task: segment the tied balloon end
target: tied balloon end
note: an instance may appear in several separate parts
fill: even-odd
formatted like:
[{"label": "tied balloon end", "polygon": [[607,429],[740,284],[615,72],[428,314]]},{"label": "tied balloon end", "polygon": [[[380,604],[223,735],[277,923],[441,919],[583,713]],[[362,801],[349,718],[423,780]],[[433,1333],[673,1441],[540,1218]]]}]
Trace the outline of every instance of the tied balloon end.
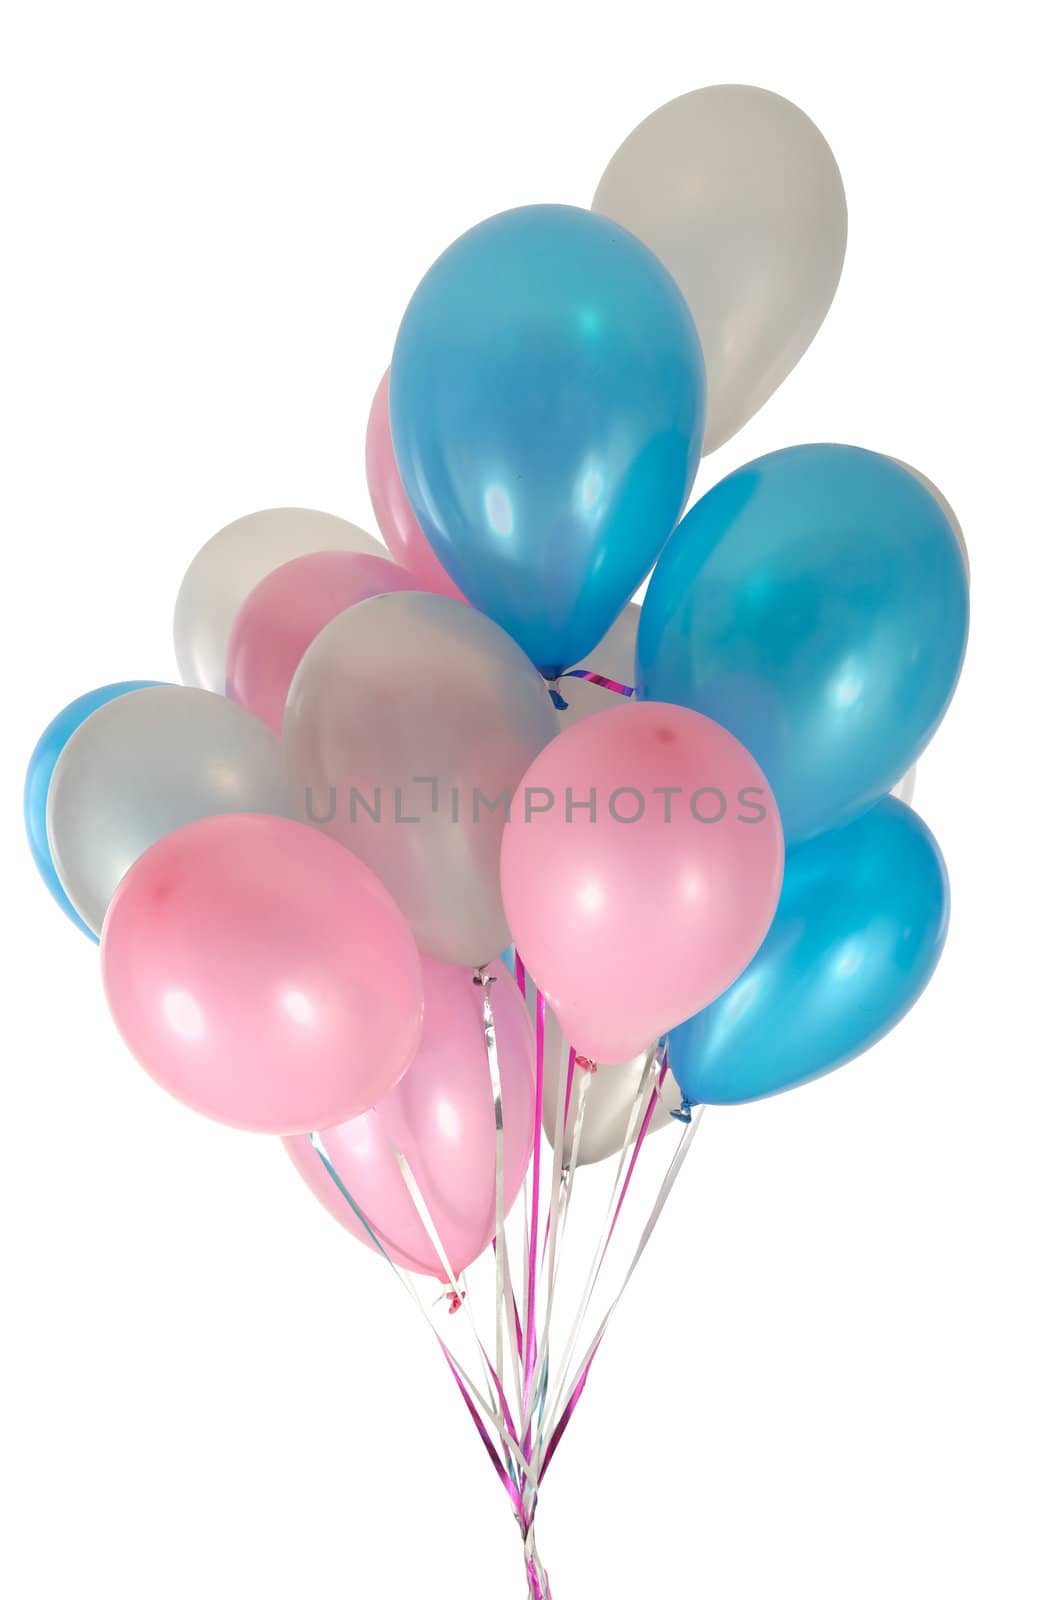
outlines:
[{"label": "tied balloon end", "polygon": [[473,969],[473,980],[474,984],[482,988],[487,989],[496,981],[495,975],[489,972],[485,966],[481,966]]},{"label": "tied balloon end", "polygon": [[583,1055],[576,1055],[574,1059],[577,1067],[583,1072],[589,1075],[597,1073],[598,1067],[597,1062]]},{"label": "tied balloon end", "polygon": [[684,1093],[679,1108],[673,1110],[669,1113],[673,1119],[685,1125],[689,1125],[692,1120],[692,1104]]},{"label": "tied balloon end", "polygon": [[[461,1309],[467,1296],[464,1288],[459,1288],[453,1285],[445,1289],[442,1294],[438,1296],[434,1303],[436,1305],[446,1304],[450,1316],[456,1315]],[[447,1280],[440,1278],[440,1283],[446,1283]]]},{"label": "tied balloon end", "polygon": [[556,678],[552,680],[547,680],[547,686],[554,708],[559,711],[568,711],[569,705],[558,688],[558,681]]}]

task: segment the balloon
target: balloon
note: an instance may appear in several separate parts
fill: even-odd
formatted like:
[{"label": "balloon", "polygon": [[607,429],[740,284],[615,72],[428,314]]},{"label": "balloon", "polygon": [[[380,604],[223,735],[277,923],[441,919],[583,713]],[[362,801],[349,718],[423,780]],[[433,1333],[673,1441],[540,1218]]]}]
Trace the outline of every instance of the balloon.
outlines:
[{"label": "balloon", "polygon": [[828,311],[840,277],[847,239],[847,208],[841,177],[828,144],[808,116],[780,95],[745,85],[718,85],[690,92],[656,110],[625,140],[608,165],[594,197],[593,209],[627,227],[653,250],[675,278],[692,311],[703,348],[710,397],[703,451],[716,450],[756,413],[805,353]]},{"label": "balloon", "polygon": [[576,207],[532,205],[494,217],[467,232],[439,258],[417,289],[401,324],[391,367],[390,418],[401,478],[429,543],[465,596],[506,629],[548,679],[592,650],[644,578],[682,511],[698,462],[705,407],[704,371],[695,328],[674,282],[645,247],[617,225]]},{"label": "balloon", "polygon": [[420,589],[442,594],[459,600],[464,598],[444,569],[425,538],[401,481],[392,443],[389,413],[389,369],[384,375],[376,391],[370,413],[366,443],[366,470],[371,502],[386,545],[396,561],[416,576]]},{"label": "balloon", "polygon": [[283,734],[296,814],[317,824],[364,859],[394,894],[425,953],[463,966],[478,966],[498,956],[510,942],[499,891],[499,852],[506,805],[532,759],[557,731],[557,717],[542,679],[509,637],[489,619],[461,603],[435,594],[386,594],[345,612],[326,627],[308,651],[293,680]]},{"label": "balloon", "polygon": [[[638,1095],[646,1062],[645,1051],[625,1062],[599,1065],[588,1081],[576,1166],[597,1164],[620,1152],[625,1144],[634,1101]],[[552,1146],[556,1132],[559,1102],[563,1105],[568,1086],[569,1049],[551,1010],[546,1008],[545,1061],[542,1125]],[[650,1120],[650,1133],[673,1125],[671,1113],[680,1106],[681,1096],[670,1072],[664,1079],[661,1096]],[[575,1097],[580,1069],[575,1069],[563,1150],[566,1164],[571,1163],[575,1117]]]},{"label": "balloon", "polygon": [[778,815],[764,777],[748,752],[721,727],[682,707],[625,702],[564,730],[532,763],[515,798],[502,845],[502,892],[517,948],[572,1045],[594,1061],[617,1062],[632,1058],[727,987],[748,963],[770,924],[778,897],[783,851]]},{"label": "balloon", "polygon": [[361,862],[313,830],[284,818],[235,814],[205,818],[170,833],[142,855],[123,879],[109,910],[102,934],[103,979],[111,1012],[130,1051],[162,1087],[196,1111],[250,1131],[292,1134],[332,1125],[368,1109],[393,1087],[412,1060],[422,1034],[423,993],[419,957],[408,929],[390,896]]},{"label": "balloon", "polygon": [[[492,1086],[484,1040],[482,994],[469,971],[427,959],[424,963],[424,1037],[404,1079],[370,1112],[321,1134],[321,1142],[336,1171],[395,1266],[445,1279],[444,1267],[419,1216],[394,1154],[397,1149],[407,1160],[455,1274],[459,1274],[488,1247],[496,1231],[496,1138]],[[503,1120],[504,1205],[507,1213],[520,1191],[531,1152],[535,1112],[534,1037],[516,983],[496,961],[488,969],[495,979],[490,991],[496,1026]],[[355,1237],[372,1246],[372,1241],[306,1137],[286,1140],[287,1151],[315,1196]]]},{"label": "balloon", "polygon": [[282,730],[285,703],[294,673],[307,649],[329,621],[349,607],[383,593],[423,589],[423,585],[406,570],[387,558],[348,551],[326,551],[299,557],[272,571],[254,588],[237,615],[230,635],[226,668],[226,694],[279,734]]},{"label": "balloon", "polygon": [[83,694],[60,711],[44,730],[31,755],[24,784],[24,818],[31,853],[41,878],[55,901],[73,923],[95,942],[96,935],[74,908],[57,875],[48,842],[46,815],[48,794],[55,766],[71,735],[100,707],[121,696],[141,689],[161,686],[150,680],[131,680],[110,684]]},{"label": "balloon", "polygon": [[380,553],[380,545],[368,533],[341,518],[316,510],[281,508],[251,513],[224,527],[200,550],[186,573],[177,598],[174,617],[174,644],[182,682],[222,694],[225,690],[226,653],[231,629],[239,610],[254,587],[271,571],[298,556],[325,550],[347,550],[367,554]]},{"label": "balloon", "polygon": [[98,934],[108,906],[123,874],[150,845],[185,823],[218,813],[251,811],[287,814],[289,802],[281,747],[278,738],[244,710],[216,694],[181,686],[146,687],[102,706],[70,738],[57,761],[48,796],[47,827],[50,850],[60,882],[80,916]]},{"label": "balloon", "polygon": [[900,802],[889,797],[847,827],[819,837],[788,854],[779,909],[765,941],[746,970],[723,996],[669,1035],[670,1064],[690,1103],[730,1104],[766,1096],[802,1084],[843,1064],[882,1038],[914,1004],[935,970],[948,928],[949,892],[945,868],[934,838],[918,817]]},{"label": "balloon", "polygon": [[968,595],[958,544],[937,502],[907,471],[883,456],[844,445],[797,446],[761,458],[726,477],[691,509],[659,561],[644,603],[638,638],[638,693],[646,698],[688,705],[719,721],[747,746],[767,776],[780,810],[788,846],[845,823],[889,791],[919,756],[943,716],[958,678],[967,637]]}]

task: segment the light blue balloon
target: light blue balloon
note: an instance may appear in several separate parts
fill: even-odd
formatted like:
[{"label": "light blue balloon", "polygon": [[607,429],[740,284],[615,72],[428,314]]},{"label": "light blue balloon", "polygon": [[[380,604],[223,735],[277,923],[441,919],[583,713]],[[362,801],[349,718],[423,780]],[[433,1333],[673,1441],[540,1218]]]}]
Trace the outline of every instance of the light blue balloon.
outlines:
[{"label": "light blue balloon", "polygon": [[649,586],[638,633],[637,685],[640,696],[690,706],[722,724],[744,743],[762,767],[778,804],[788,845],[847,822],[889,791],[918,758],[947,709],[962,664],[968,627],[968,587],[957,539],[937,499],[906,468],[881,455],[845,445],[796,446],[761,458],[732,473],[692,507],[664,550]]},{"label": "light blue balloon", "polygon": [[46,818],[48,791],[57,761],[72,734],[99,708],[127,693],[161,685],[149,680],[132,680],[107,685],[85,693],[66,706],[46,727],[31,755],[24,784],[24,819],[31,852],[41,877],[53,898],[74,924],[96,943],[97,937],[75,910],[57,876],[47,839]]},{"label": "light blue balloon", "polygon": [[582,658],[599,642],[652,565],[685,505],[700,458],[705,416],[705,375],[698,335],[685,301],[670,274],[639,240],[615,223],[580,208],[540,204],[496,215],[463,235],[434,264],[416,291],[400,326],[390,376],[390,425],[401,477],[423,530],[446,570],[471,602],[507,630],[548,679]]},{"label": "light blue balloon", "polygon": [[734,1104],[781,1092],[829,1072],[870,1047],[905,1015],[929,981],[941,953],[948,926],[949,890],[945,866],[934,838],[919,818],[900,802],[889,797],[851,824],[800,846],[788,854],[779,906],[765,941],[745,972],[719,999],[669,1035],[669,1064],[688,1103]]}]

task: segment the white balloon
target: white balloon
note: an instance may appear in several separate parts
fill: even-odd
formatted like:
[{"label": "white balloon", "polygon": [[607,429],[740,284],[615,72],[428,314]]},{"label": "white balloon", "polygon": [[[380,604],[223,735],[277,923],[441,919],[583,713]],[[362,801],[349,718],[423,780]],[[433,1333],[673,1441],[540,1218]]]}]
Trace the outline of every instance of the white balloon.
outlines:
[{"label": "white balloon", "polygon": [[653,250],[675,278],[692,311],[703,346],[708,384],[708,414],[704,453],[720,447],[763,405],[807,349],[831,304],[841,272],[847,237],[847,208],[841,176],[826,140],[809,118],[791,102],[769,91],[744,85],[719,85],[690,92],[653,112],[622,144],[606,168],[593,201],[593,209],[625,226]]},{"label": "white balloon", "polygon": [[180,675],[185,684],[224,694],[226,652],[235,617],[253,588],[274,569],[302,555],[339,549],[383,556],[383,546],[363,529],[329,513],[308,509],[280,508],[251,513],[224,527],[207,542],[191,563],[180,588],[174,614],[174,643]]}]

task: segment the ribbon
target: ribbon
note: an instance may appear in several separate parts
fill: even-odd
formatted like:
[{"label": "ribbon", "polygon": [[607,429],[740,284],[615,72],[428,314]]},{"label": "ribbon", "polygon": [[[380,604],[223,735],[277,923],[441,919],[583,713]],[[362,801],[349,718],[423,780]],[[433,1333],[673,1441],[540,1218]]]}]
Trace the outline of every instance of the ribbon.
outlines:
[{"label": "ribbon", "polygon": [[559,675],[563,677],[571,677],[587,681],[596,685],[626,697],[632,697],[635,692],[634,686],[624,685],[608,677],[593,671],[585,669],[571,669]]},{"label": "ribbon", "polygon": [[[505,1227],[504,1162],[504,1134],[502,1092],[498,1056],[496,1027],[490,997],[490,986],[496,980],[483,966],[474,970],[473,981],[482,991],[484,1039],[494,1106],[495,1138],[495,1296],[496,1365],[500,1387],[504,1387],[504,1363],[506,1282],[509,1277],[509,1268]],[[515,1328],[511,1322],[511,1335],[514,1344],[513,1359],[515,1373],[519,1370],[515,1346]],[[526,1339],[533,1338],[533,1329],[526,1326]]]},{"label": "ribbon", "polygon": [[635,692],[634,686],[625,685],[592,670],[572,668],[562,673],[548,684],[550,695],[555,708],[561,712],[569,709],[568,703],[563,697],[557,685],[562,678],[578,678],[626,697],[632,697]]},{"label": "ribbon", "polygon": [[540,1484],[584,1389],[589,1371],[609,1324],[643,1254],[688,1153],[692,1139],[700,1123],[703,1108],[699,1107],[693,1116],[691,1123],[685,1127],[636,1248],[634,1255],[620,1286],[601,1322],[579,1368],[573,1384],[564,1401],[559,1420],[555,1425],[538,1474]]},{"label": "ribbon", "polygon": [[537,1365],[536,1312],[536,1291],[541,1175],[541,1134],[544,1081],[545,1029],[545,999],[537,989],[536,1002],[536,1068],[535,1113],[533,1141],[531,1208],[526,1282],[525,1323],[527,1330],[522,1419],[522,1429],[530,1410],[532,1375]]},{"label": "ribbon", "polygon": [[[648,1053],[638,1091],[633,1101],[623,1145],[620,1152],[612,1191],[590,1271],[581,1296],[575,1320],[569,1335],[560,1367],[559,1392],[564,1390],[580,1335],[612,1236],[630,1154],[645,1119],[646,1103],[655,1086],[654,1068],[656,1052],[656,1047]],[[545,1429],[541,1432],[532,1460],[533,1471],[540,1482],[547,1437],[555,1431],[560,1404],[558,1399],[549,1410]],[[581,1127],[590,1073],[582,1071],[577,1096],[577,1109],[573,1135],[574,1159],[576,1154],[576,1139]]]}]

